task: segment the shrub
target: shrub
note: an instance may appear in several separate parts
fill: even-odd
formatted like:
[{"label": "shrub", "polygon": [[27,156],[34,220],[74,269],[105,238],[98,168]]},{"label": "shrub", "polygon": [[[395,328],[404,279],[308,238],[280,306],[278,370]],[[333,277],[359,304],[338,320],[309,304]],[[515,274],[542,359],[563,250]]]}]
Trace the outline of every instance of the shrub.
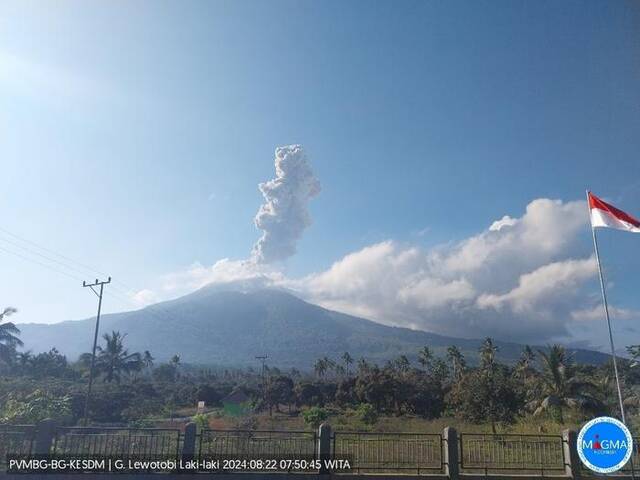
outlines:
[{"label": "shrub", "polygon": [[328,418],[328,414],[325,409],[318,407],[312,407],[302,412],[304,423],[314,428],[320,427],[320,424]]},{"label": "shrub", "polygon": [[198,430],[202,431],[203,430],[208,428],[209,426],[209,422],[208,415],[200,413],[198,413],[192,417],[193,421],[197,426]]},{"label": "shrub", "polygon": [[356,410],[357,418],[365,424],[368,425],[374,425],[378,420],[378,414],[372,404],[362,403],[358,405]]}]

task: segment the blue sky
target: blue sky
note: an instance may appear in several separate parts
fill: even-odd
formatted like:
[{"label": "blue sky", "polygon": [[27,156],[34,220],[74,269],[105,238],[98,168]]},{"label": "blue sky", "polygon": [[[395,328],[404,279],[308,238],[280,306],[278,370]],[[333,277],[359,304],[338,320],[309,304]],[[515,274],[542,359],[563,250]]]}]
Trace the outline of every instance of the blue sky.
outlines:
[{"label": "blue sky", "polygon": [[[640,9],[635,2],[470,1],[466,2],[406,1],[234,1],[200,2],[56,2],[4,1],[0,6],[0,214],[2,228],[110,274],[135,290],[156,289],[164,276],[185,270],[195,262],[208,266],[223,258],[246,259],[259,235],[252,221],[263,199],[256,185],[274,177],[273,153],[276,145],[303,143],[323,191],[308,204],[313,223],[298,244],[298,254],[277,267],[290,279],[321,273],[348,254],[391,239],[399,249],[455,245],[481,233],[502,216],[521,217],[533,199],[583,200],[586,187],[640,216],[640,110]],[[51,322],[93,315],[96,299],[76,281],[0,249],[0,304],[18,307],[17,322]],[[640,310],[637,294],[640,236],[602,231],[602,250],[614,303],[622,309]],[[590,231],[586,222],[567,253],[565,258],[585,258],[590,254]],[[14,238],[0,232],[0,247],[49,263],[5,242]],[[112,312],[133,307],[115,299],[104,306]],[[602,335],[594,322],[588,342]],[[588,296],[596,286],[595,277],[584,285]],[[630,338],[640,343],[640,333],[628,331]],[[421,327],[412,319],[401,323]]]}]

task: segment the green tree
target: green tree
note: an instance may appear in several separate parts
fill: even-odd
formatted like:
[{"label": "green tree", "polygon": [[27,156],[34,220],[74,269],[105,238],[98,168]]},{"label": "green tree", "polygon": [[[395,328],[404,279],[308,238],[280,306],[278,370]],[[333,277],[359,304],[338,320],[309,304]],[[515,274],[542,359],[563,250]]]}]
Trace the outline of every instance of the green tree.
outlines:
[{"label": "green tree", "polygon": [[432,365],[433,358],[433,354],[428,346],[424,346],[418,353],[418,363],[422,366],[424,370],[429,371]]},{"label": "green tree", "polygon": [[453,404],[461,415],[468,420],[478,423],[487,421],[491,422],[492,430],[496,434],[496,422],[511,421],[516,413],[522,407],[522,400],[513,381],[511,373],[506,367],[497,363],[496,358],[498,350],[492,339],[487,337],[479,349],[480,359],[480,367],[469,374],[463,376],[453,389],[451,397]]},{"label": "green tree", "polygon": [[318,428],[328,417],[328,413],[322,408],[315,406],[302,412],[304,423],[313,428]]},{"label": "green tree", "polygon": [[487,337],[483,342],[479,350],[480,356],[480,368],[486,371],[490,371],[494,369],[496,362],[496,355],[498,351],[498,347],[494,345],[493,338]]},{"label": "green tree", "polygon": [[149,370],[153,367],[154,363],[154,358],[148,350],[145,350],[142,356],[142,362],[145,369]]},{"label": "green tree", "polygon": [[564,407],[590,409],[598,409],[599,403],[594,394],[596,387],[592,382],[582,380],[578,377],[573,360],[561,345],[553,345],[548,348],[548,352],[538,351],[542,361],[542,373],[541,377],[542,387],[541,392],[542,396],[539,400],[539,405],[533,415],[538,415],[543,412],[548,411],[556,414],[560,423],[564,423]]},{"label": "green tree", "polygon": [[356,414],[359,420],[366,425],[373,425],[377,423],[378,419],[378,414],[372,404],[364,403],[360,403],[356,409]]},{"label": "green tree", "polygon": [[0,314],[0,361],[9,364],[13,363],[16,352],[16,348],[23,345],[23,343],[18,337],[20,330],[16,327],[14,323],[5,321],[6,318],[18,311],[12,307],[7,307]]},{"label": "green tree", "polygon": [[283,375],[272,377],[270,377],[266,385],[265,394],[265,401],[271,415],[271,413],[274,406],[278,412],[280,404],[284,404],[289,406],[293,403],[295,398],[294,393],[294,385],[292,379]]},{"label": "green tree", "polygon": [[328,368],[328,366],[324,359],[317,359],[314,365],[314,370],[316,374],[320,379],[324,378]]},{"label": "green tree", "polygon": [[4,423],[36,423],[47,418],[51,418],[59,420],[68,420],[71,415],[71,399],[68,395],[62,396],[58,396],[42,389],[38,389],[23,397],[15,393],[10,394],[1,412],[1,416],[0,420]]},{"label": "green tree", "polygon": [[451,363],[453,374],[454,381],[459,381],[466,367],[466,362],[464,356],[457,346],[453,345],[447,348],[447,360]]},{"label": "green tree", "polygon": [[401,355],[396,358],[390,362],[391,368],[398,372],[403,373],[408,372],[411,366],[409,359],[406,355]]},{"label": "green tree", "polygon": [[296,385],[294,389],[297,406],[305,406],[324,405],[324,397],[322,391],[317,384],[306,382],[301,382]]},{"label": "green tree", "polygon": [[346,375],[350,375],[350,368],[351,366],[354,362],[354,360],[349,353],[350,352],[344,352],[343,356],[342,354],[342,359],[346,373]]},{"label": "green tree", "polygon": [[95,366],[98,374],[103,376],[103,380],[108,383],[115,381],[119,384],[123,376],[127,376],[134,372],[140,371],[143,365],[141,357],[139,353],[131,353],[124,347],[124,341],[126,334],[122,335],[118,331],[114,331],[110,334],[104,334],[103,338],[106,342],[104,347],[98,345]]}]

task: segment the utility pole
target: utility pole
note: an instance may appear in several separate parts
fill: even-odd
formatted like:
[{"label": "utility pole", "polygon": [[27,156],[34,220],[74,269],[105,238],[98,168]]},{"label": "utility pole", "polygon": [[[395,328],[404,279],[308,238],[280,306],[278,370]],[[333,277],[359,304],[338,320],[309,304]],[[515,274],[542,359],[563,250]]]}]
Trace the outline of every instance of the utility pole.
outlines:
[{"label": "utility pole", "polygon": [[265,355],[255,357],[256,359],[261,361],[262,365],[261,370],[261,381],[262,385],[263,401],[266,401],[266,386],[265,379],[266,361],[268,357],[265,353]]},{"label": "utility pole", "polygon": [[[99,281],[97,278],[94,283],[88,284],[83,280],[83,288],[89,287],[98,298],[98,306],[94,336],[90,369],[88,388],[85,401],[84,414],[84,421],[83,419],[84,426],[88,426],[89,407],[93,381],[97,343],[99,331],[99,326],[103,293],[104,285],[108,284],[112,281],[110,276],[107,281]],[[99,287],[99,294],[94,287]]]}]

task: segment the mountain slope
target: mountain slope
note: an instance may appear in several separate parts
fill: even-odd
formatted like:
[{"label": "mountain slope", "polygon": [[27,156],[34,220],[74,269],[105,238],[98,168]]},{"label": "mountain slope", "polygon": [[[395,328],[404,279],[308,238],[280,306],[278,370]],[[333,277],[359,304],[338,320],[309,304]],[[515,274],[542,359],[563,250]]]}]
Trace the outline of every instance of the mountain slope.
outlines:
[{"label": "mountain slope", "polygon": [[[272,289],[261,289],[246,291],[222,289],[218,287],[206,287],[198,291],[175,300],[137,311],[106,315],[101,318],[101,334],[115,330],[127,334],[126,343],[130,351],[150,351],[159,360],[166,360],[177,353],[184,362],[198,364],[239,365],[255,365],[255,355],[269,354],[269,363],[276,366],[309,369],[317,358],[326,356],[336,359],[348,350],[355,359],[362,357],[379,362],[404,354],[415,360],[418,349],[427,344],[439,355],[444,355],[447,346],[458,345],[471,363],[475,362],[480,340],[460,339],[402,328],[385,326],[368,320],[328,310],[308,303],[286,292]],[[25,348],[37,352],[55,347],[73,359],[83,352],[89,351],[93,336],[94,320],[70,321],[50,325],[38,324],[19,324]],[[514,343],[498,342],[501,360],[512,362],[519,356],[522,346]],[[590,350],[575,350],[576,360],[583,362],[601,363],[607,360],[607,355]]]}]

